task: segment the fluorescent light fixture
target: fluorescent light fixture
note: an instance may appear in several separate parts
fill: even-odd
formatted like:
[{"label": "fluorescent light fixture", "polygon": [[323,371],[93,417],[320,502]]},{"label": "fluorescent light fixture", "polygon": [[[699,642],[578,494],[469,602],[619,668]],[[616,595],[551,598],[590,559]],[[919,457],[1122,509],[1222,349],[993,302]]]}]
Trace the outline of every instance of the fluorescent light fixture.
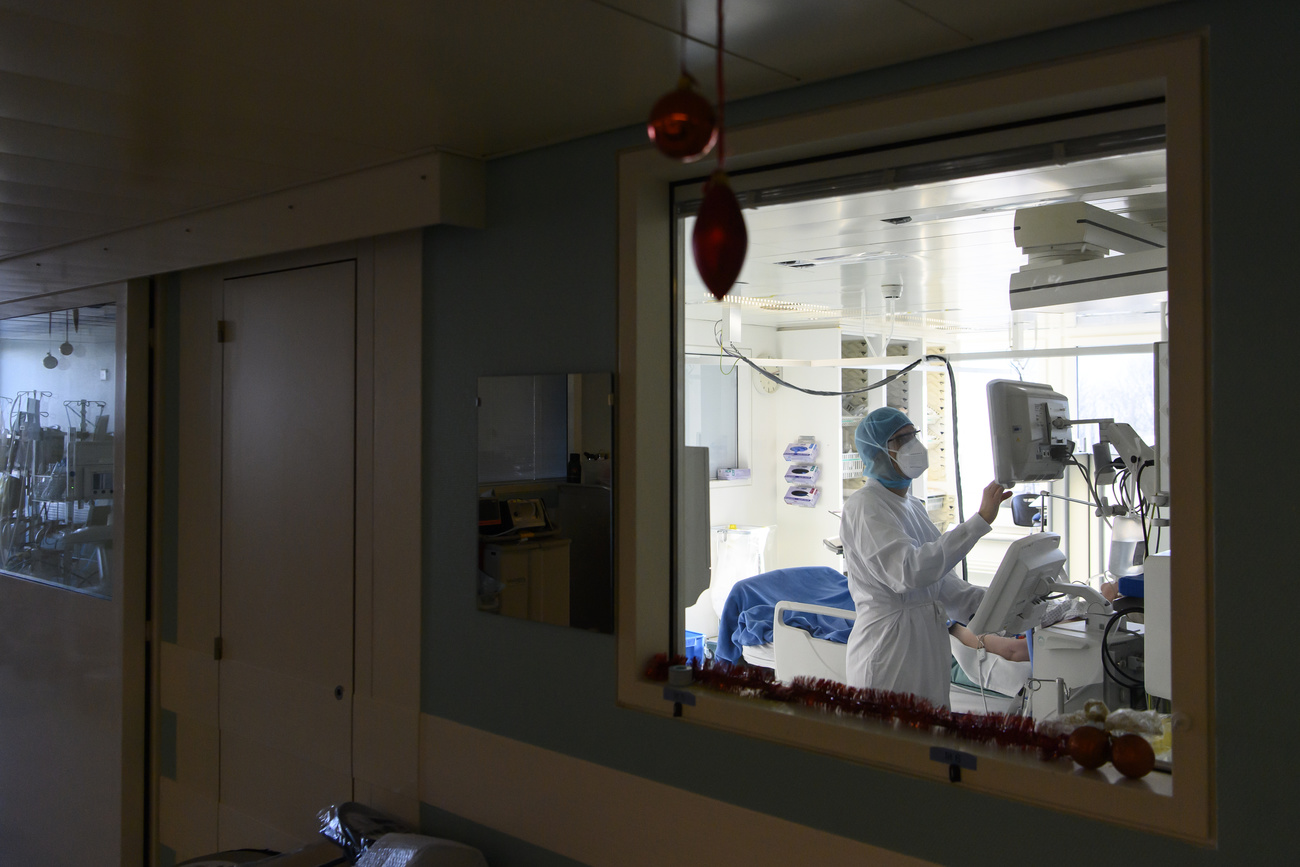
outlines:
[{"label": "fluorescent light fixture", "polygon": [[769,297],[738,296],[731,295],[720,301],[710,298],[706,299],[705,304],[734,305],[778,312],[839,315],[842,311],[838,308],[804,302],[784,301]]}]

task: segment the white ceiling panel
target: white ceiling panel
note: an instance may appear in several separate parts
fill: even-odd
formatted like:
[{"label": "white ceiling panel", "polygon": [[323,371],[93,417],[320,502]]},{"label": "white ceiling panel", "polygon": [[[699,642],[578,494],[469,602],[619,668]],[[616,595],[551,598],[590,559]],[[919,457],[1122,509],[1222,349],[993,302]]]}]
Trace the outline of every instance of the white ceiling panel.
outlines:
[{"label": "white ceiling panel", "polygon": [[[72,261],[96,245],[77,242],[116,232],[441,150],[486,159],[644,121],[654,100],[673,87],[683,58],[707,95],[715,93],[716,5],[710,0],[373,0],[229,0],[213,3],[142,0],[0,0],[0,261],[67,244],[59,286],[81,273],[121,279],[160,269],[175,257],[132,257],[137,272],[108,274],[101,263]],[[1115,0],[1007,0],[979,5],[943,0],[735,0],[727,5],[727,91],[736,99],[1153,3]],[[11,297],[44,284],[27,261],[0,270],[0,297]],[[855,232],[847,212],[833,230],[796,218],[797,231],[824,237]]]},{"label": "white ceiling panel", "polygon": [[974,3],[967,0],[906,0],[910,6],[979,42],[993,41],[1158,5],[1168,0],[1089,0],[1073,4],[1046,3],[1041,0],[1001,0],[995,3]]},{"label": "white ceiling panel", "polygon": [[39,13],[0,7],[0,57],[4,58],[5,71],[34,79],[103,92],[126,94],[138,82],[138,44],[123,41],[121,37],[90,26],[54,20]]},{"label": "white ceiling panel", "polygon": [[0,182],[22,183],[29,187],[48,187],[64,191],[121,196],[156,203],[170,213],[180,213],[211,202],[224,200],[232,194],[232,190],[203,184],[181,185],[142,171],[120,171],[45,158],[20,156],[0,153]]},{"label": "white ceiling panel", "polygon": [[[735,290],[721,305],[711,299],[696,271],[687,245],[684,285],[688,317],[718,319],[725,304],[737,303],[746,322],[786,327],[814,322],[838,324],[854,330],[864,316],[877,323],[888,309],[881,285],[899,283],[903,292],[895,304],[896,313],[918,324],[925,316],[958,330],[1006,332],[1010,325],[1009,277],[1028,261],[1013,240],[1015,209],[1062,201],[1084,201],[1161,228],[1165,222],[1165,164],[1162,150],[1012,171],[896,189],[879,190],[744,210],[751,244]],[[1150,298],[1121,306],[1125,310],[1155,312]],[[865,253],[890,257],[857,261],[835,258]],[[754,303],[758,298],[773,301],[782,309],[764,310]],[[894,226],[884,218],[911,217],[911,221]]]},{"label": "white ceiling panel", "polygon": [[[724,10],[726,49],[731,58],[725,74],[731,75],[731,61],[742,58],[787,74],[788,84],[834,77],[864,68],[863,64],[878,67],[969,45],[973,41],[945,24],[899,0],[807,0],[797,3],[774,0],[728,3]],[[610,0],[609,4],[670,30],[678,30],[682,5],[654,0]],[[705,0],[685,3],[687,35],[707,46],[717,45],[716,3]],[[691,66],[691,72],[712,88],[712,55],[700,67]],[[825,26],[828,21],[837,22],[833,29]]]},{"label": "white ceiling panel", "polygon": [[68,25],[79,28],[89,28],[109,36],[133,38],[139,34],[143,20],[150,5],[150,0],[0,0],[0,9]]}]

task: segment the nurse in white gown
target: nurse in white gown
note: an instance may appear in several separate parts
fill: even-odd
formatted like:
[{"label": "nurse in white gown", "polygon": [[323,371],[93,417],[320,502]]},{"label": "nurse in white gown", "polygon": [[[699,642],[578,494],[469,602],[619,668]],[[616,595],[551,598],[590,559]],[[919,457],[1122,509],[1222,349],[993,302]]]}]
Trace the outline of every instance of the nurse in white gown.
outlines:
[{"label": "nurse in white gown", "polygon": [[988,533],[1001,502],[1012,495],[994,482],[984,489],[979,513],[942,535],[930,519],[924,503],[910,494],[910,485],[928,466],[928,455],[910,420],[898,410],[883,407],[870,413],[859,425],[855,440],[869,481],[846,501],[842,514],[841,537],[846,559],[849,587],[857,615],[847,646],[847,674],[849,685],[914,694],[938,706],[948,705],[951,670],[947,621],[968,622],[981,601],[985,589],[968,584],[953,571],[979,538]]}]

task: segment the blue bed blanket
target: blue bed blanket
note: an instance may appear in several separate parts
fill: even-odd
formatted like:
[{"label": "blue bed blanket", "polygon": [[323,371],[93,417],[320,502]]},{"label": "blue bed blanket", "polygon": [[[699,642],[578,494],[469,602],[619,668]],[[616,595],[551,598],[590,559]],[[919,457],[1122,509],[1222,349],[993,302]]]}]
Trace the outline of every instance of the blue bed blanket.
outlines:
[{"label": "blue bed blanket", "polygon": [[[847,577],[831,567],[808,566],[774,570],[736,582],[730,592],[721,612],[716,654],[718,658],[734,663],[742,659],[742,646],[770,644],[773,640],[773,619],[775,603],[783,600],[853,610],[854,606],[847,587]],[[799,612],[786,611],[784,617],[785,624],[807,630],[815,637],[846,644],[854,620]]]}]

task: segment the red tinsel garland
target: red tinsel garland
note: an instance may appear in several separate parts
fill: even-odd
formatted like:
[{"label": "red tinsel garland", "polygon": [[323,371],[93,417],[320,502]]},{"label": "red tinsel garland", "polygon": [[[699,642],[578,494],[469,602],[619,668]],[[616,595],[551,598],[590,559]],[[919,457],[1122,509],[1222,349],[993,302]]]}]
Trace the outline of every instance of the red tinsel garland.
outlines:
[{"label": "red tinsel garland", "polygon": [[[1033,718],[1000,714],[954,713],[911,694],[851,687],[834,681],[798,677],[790,685],[777,681],[772,669],[744,666],[711,660],[702,663],[692,658],[690,663],[696,683],[718,691],[802,705],[836,713],[899,723],[920,730],[941,729],[965,740],[1038,751],[1043,759],[1053,759],[1067,755],[1068,736],[1038,731]],[[661,652],[651,660],[645,672],[649,679],[666,683],[670,666],[687,664],[685,657],[670,658]]]}]

